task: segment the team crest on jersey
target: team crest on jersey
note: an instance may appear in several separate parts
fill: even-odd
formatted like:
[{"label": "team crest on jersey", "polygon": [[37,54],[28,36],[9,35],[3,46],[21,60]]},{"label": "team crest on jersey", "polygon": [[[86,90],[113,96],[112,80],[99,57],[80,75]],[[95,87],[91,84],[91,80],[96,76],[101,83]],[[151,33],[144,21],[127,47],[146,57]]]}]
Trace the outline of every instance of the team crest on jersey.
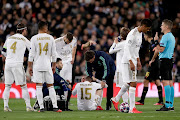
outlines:
[{"label": "team crest on jersey", "polygon": [[72,45],[69,46],[72,48]]}]

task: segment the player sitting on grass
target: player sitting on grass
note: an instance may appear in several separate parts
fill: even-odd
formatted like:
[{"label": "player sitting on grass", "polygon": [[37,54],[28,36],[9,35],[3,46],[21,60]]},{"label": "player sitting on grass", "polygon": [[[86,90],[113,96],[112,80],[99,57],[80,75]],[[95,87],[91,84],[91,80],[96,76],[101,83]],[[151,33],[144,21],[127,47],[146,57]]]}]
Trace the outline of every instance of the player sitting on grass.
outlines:
[{"label": "player sitting on grass", "polygon": [[101,84],[94,82],[93,83],[93,79],[91,77],[87,76],[86,78],[82,78],[80,83],[77,83],[77,84],[74,89],[72,93],[74,95],[78,94],[77,95],[77,104],[78,110],[83,110],[81,111],[90,110],[103,110],[101,106],[102,96],[101,98],[102,94],[102,89],[106,86],[104,86],[101,81]]}]

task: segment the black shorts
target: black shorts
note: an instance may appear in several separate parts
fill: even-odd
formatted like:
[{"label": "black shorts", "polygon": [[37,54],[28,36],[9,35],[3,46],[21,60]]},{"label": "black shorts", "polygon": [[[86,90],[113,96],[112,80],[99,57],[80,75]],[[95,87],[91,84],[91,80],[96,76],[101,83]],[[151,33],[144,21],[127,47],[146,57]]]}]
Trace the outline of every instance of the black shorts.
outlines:
[{"label": "black shorts", "polygon": [[152,80],[156,81],[154,80],[160,79],[160,67],[159,69],[160,65],[159,67],[159,61],[156,61],[152,63],[150,67],[149,65],[148,71],[147,71],[145,76],[144,79],[149,80],[150,83]]},{"label": "black shorts", "polygon": [[172,80],[172,75],[173,61],[172,59],[162,58],[160,60],[160,74],[161,80]]}]

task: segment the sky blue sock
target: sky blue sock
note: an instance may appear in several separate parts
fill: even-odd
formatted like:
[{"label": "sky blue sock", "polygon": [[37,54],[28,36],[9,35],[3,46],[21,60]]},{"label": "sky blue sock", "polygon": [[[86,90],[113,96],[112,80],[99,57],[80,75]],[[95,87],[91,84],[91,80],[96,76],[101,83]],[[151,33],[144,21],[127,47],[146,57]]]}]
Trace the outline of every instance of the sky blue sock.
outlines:
[{"label": "sky blue sock", "polygon": [[173,107],[174,99],[174,87],[173,86],[169,88],[171,89],[170,102],[171,102],[170,107]]},{"label": "sky blue sock", "polygon": [[168,108],[170,107],[170,100],[171,90],[170,85],[166,85],[168,86],[164,86],[165,94],[165,107]]}]

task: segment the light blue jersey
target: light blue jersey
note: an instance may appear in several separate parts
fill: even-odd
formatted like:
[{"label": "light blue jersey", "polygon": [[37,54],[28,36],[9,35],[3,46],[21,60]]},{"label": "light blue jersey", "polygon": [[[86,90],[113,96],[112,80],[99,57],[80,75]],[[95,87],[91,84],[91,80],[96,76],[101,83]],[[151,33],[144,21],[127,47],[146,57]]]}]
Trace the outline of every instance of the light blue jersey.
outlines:
[{"label": "light blue jersey", "polygon": [[173,56],[175,45],[175,38],[171,32],[168,33],[162,36],[162,38],[160,42],[160,46],[162,47],[166,47],[165,48],[163,52],[160,52],[159,56],[159,60],[161,58],[167,58],[171,59]]}]

